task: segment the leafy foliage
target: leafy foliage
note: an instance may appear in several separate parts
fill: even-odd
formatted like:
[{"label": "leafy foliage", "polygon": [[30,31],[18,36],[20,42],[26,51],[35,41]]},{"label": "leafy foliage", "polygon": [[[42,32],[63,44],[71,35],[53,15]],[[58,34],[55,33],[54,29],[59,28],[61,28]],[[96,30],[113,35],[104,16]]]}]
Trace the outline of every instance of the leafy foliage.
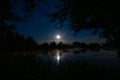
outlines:
[{"label": "leafy foliage", "polygon": [[23,21],[28,17],[29,17],[34,9],[38,6],[41,1],[44,1],[42,0],[0,0],[0,51],[14,51],[25,50],[29,50],[36,49],[34,48],[38,45],[37,44],[33,39],[32,37],[28,37],[27,39],[23,36],[16,32],[15,31],[15,27],[16,27],[15,23],[19,21]]},{"label": "leafy foliage", "polygon": [[5,27],[10,27],[11,25],[13,29],[13,24],[18,21],[23,21],[27,18],[26,17],[30,16],[33,10],[38,6],[41,1],[44,1],[42,0],[0,0],[0,32],[6,30],[7,28]]},{"label": "leafy foliage", "polygon": [[93,34],[97,34],[95,33],[100,29],[104,30],[100,33],[100,36],[106,38],[111,41],[111,40],[113,41],[117,41],[115,40],[119,41],[120,40],[119,35],[120,37],[120,31],[119,33],[120,27],[119,21],[120,17],[120,6],[118,1],[112,1],[114,0],[107,2],[109,1],[87,0],[60,0],[60,1],[57,7],[57,11],[50,15],[51,16],[51,20],[52,22],[59,21],[59,24],[63,24],[65,21],[69,21],[69,26],[73,31],[78,32],[82,29],[89,29],[93,28],[94,30]]}]

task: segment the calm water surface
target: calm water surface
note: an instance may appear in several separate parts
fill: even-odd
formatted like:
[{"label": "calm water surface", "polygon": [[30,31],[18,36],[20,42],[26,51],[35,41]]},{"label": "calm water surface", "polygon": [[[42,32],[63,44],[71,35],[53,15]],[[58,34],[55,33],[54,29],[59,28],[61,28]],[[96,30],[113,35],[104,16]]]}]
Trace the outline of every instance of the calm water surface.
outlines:
[{"label": "calm water surface", "polygon": [[56,50],[52,52],[48,52],[48,54],[41,54],[41,53],[36,55],[35,59],[39,62],[42,63],[47,64],[49,65],[50,63],[53,67],[56,66],[71,64],[73,65],[77,63],[76,62],[79,64],[83,63],[90,64],[95,64],[100,66],[100,67],[104,66],[105,67],[109,67],[113,68],[117,69],[115,68],[119,69],[120,65],[120,58],[119,58],[117,53],[115,52],[117,51],[106,51],[102,50],[98,52],[94,51],[90,52],[92,51],[81,52],[76,50],[75,51],[71,50],[67,52],[67,51],[65,52],[60,50]]},{"label": "calm water surface", "polygon": [[0,62],[1,78],[3,80],[3,79],[6,80],[6,78],[21,80],[21,79],[24,80],[28,79],[31,80],[51,80],[49,79],[56,80],[60,80],[77,79],[75,80],[83,79],[87,79],[89,76],[89,78],[98,80],[105,79],[114,80],[119,78],[120,74],[120,62],[119,53],[118,53],[115,51],[110,51],[102,50],[98,51],[80,50],[75,49],[73,50],[57,50],[49,51],[35,52],[15,53],[11,54],[9,53],[0,55]]}]

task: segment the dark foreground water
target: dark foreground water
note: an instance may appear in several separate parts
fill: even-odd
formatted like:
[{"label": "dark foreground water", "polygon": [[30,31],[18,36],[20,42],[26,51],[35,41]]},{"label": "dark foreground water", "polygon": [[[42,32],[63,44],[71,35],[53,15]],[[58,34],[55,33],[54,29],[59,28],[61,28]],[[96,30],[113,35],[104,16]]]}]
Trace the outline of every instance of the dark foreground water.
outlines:
[{"label": "dark foreground water", "polygon": [[76,50],[57,50],[46,52],[48,51],[38,52],[34,52],[16,53],[1,53],[0,56],[0,80],[70,80],[68,79],[77,80],[93,79],[98,80],[119,80],[120,78],[120,60],[119,55],[120,53],[118,53],[115,51],[107,51],[103,50],[97,51],[92,51],[86,50],[88,51],[81,50],[83,51],[79,50],[75,49]]}]

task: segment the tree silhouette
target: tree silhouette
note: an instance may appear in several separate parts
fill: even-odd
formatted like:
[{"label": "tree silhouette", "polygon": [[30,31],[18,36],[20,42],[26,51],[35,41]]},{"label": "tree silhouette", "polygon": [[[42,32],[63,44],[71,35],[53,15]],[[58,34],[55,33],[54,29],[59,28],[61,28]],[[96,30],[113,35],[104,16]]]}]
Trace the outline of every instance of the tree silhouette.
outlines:
[{"label": "tree silhouette", "polygon": [[79,42],[73,42],[72,46],[76,48],[80,48],[81,47],[81,43]]},{"label": "tree silhouette", "polygon": [[56,42],[51,42],[50,44],[50,48],[53,49],[57,48],[57,46]]},{"label": "tree silhouette", "polygon": [[62,42],[63,41],[60,41],[57,46],[58,46],[59,50],[60,49],[64,48],[64,46]]},{"label": "tree silhouette", "polygon": [[0,0],[0,38],[2,38],[6,32],[7,31],[13,31],[15,27],[14,23],[18,21],[24,21],[27,17],[31,15],[32,10],[35,9],[35,8],[38,4],[39,3],[44,0]]},{"label": "tree silhouette", "polygon": [[46,49],[49,49],[49,45],[46,41],[45,43],[43,43],[39,45],[39,49],[44,49],[42,50]]},{"label": "tree silhouette", "polygon": [[44,0],[0,0],[0,31],[1,35],[0,33],[0,38],[3,36],[5,31],[8,30],[13,30],[13,26],[15,22],[19,21],[23,21],[33,13],[31,13],[37,6],[37,4],[38,6],[40,2]]},{"label": "tree silhouette", "polygon": [[33,38],[29,36],[25,41],[26,47],[28,50],[32,50],[31,49],[35,50],[38,45],[37,44]]},{"label": "tree silhouette", "polygon": [[15,51],[21,51],[32,50],[36,50],[38,47],[38,45],[32,37],[24,38],[24,36],[19,34],[20,33],[14,32],[10,32],[12,31],[8,32],[4,35],[4,39],[3,37],[2,40],[0,42],[0,51],[9,51],[7,52],[12,51],[12,52]]},{"label": "tree silhouette", "polygon": [[27,37],[29,38],[25,39],[24,36],[19,34],[20,33],[15,32],[15,27],[16,27],[15,23],[19,21],[23,21],[30,16],[31,16],[32,12],[37,6],[37,4],[38,6],[40,2],[44,0],[0,0],[0,51],[13,51],[26,50],[30,49],[29,50],[35,49],[36,46],[37,48],[37,43],[34,41],[32,37]]},{"label": "tree silhouette", "polygon": [[120,34],[120,26],[119,22],[120,16],[120,6],[118,1],[104,1],[88,0],[60,0],[59,4],[57,6],[57,11],[50,15],[50,17],[52,17],[51,21],[54,22],[58,22],[58,24],[61,24],[60,28],[64,23],[65,21],[69,21],[69,25],[70,29],[71,29],[77,33],[78,32],[82,29],[94,29],[93,34],[97,34],[95,33],[101,29],[102,29],[102,30],[100,34],[100,38],[101,37],[107,38],[108,42],[112,42],[116,46],[120,46],[120,36],[119,38]]}]

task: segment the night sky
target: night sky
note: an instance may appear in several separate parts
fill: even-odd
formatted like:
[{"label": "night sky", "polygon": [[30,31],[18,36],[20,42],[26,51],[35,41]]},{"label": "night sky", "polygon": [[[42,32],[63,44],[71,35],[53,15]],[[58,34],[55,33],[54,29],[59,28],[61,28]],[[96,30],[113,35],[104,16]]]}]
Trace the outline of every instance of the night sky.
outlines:
[{"label": "night sky", "polygon": [[62,38],[61,38],[63,42],[68,42],[79,41],[88,43],[91,42],[98,42],[105,41],[101,38],[98,38],[98,34],[97,34],[93,36],[92,33],[93,30],[82,30],[77,36],[76,38],[74,35],[74,33],[71,29],[70,31],[67,27],[66,28],[67,24],[64,25],[62,29],[56,29],[55,26],[56,24],[55,23],[51,23],[50,21],[50,17],[49,19],[48,14],[53,13],[51,12],[55,11],[55,7],[54,9],[55,6],[58,2],[58,0],[45,0],[45,2],[40,5],[39,8],[35,9],[33,12],[33,13],[32,17],[30,17],[23,22],[20,22],[17,24],[18,28],[17,26],[16,31],[18,31],[18,32],[26,37],[31,36],[39,43],[44,42],[50,42],[55,40],[55,36],[58,34],[61,35]]}]

